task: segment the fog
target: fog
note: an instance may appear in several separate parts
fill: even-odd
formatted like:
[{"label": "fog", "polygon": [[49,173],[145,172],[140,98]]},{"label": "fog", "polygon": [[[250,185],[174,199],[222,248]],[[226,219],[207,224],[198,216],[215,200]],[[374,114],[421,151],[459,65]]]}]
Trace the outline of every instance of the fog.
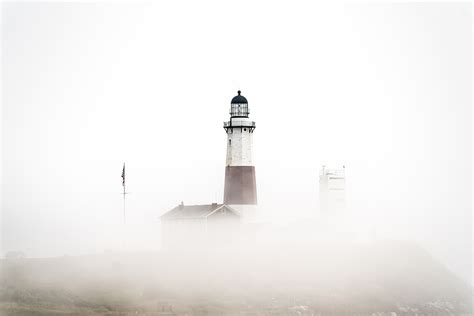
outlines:
[{"label": "fog", "polygon": [[[260,240],[291,240],[304,249],[334,249],[334,245],[303,247],[306,237],[298,227],[313,227],[312,236],[322,230],[319,213],[318,176],[321,165],[346,167],[346,219],[351,230],[365,236],[361,244],[341,248],[374,250],[374,243],[410,243],[466,283],[472,283],[472,153],[471,4],[462,3],[315,4],[303,1],[265,4],[248,1],[232,3],[178,1],[173,3],[28,3],[2,2],[2,171],[1,254],[19,250],[31,258],[134,252],[152,252],[154,257],[161,256],[161,225],[159,217],[183,201],[185,205],[222,203],[225,164],[226,140],[222,122],[228,119],[230,101],[239,89],[249,102],[250,118],[257,123],[253,141],[260,223],[269,229],[259,235]],[[120,171],[124,161],[127,166],[126,225],[123,221]],[[212,252],[200,259],[211,260]],[[322,270],[314,269],[315,280]]]},{"label": "fog", "polygon": [[344,243],[332,243],[314,244],[309,248],[297,243],[288,243],[273,247],[236,248],[221,250],[206,250],[182,252],[114,253],[76,257],[62,257],[45,259],[9,260],[2,262],[2,302],[10,302],[10,310],[41,313],[65,311],[76,314],[88,314],[92,313],[118,315],[129,314],[152,315],[233,315],[241,314],[270,315],[394,315],[470,315],[471,310],[472,292],[466,285],[449,273],[443,265],[432,261],[431,257],[417,246],[401,243],[352,244]]}]

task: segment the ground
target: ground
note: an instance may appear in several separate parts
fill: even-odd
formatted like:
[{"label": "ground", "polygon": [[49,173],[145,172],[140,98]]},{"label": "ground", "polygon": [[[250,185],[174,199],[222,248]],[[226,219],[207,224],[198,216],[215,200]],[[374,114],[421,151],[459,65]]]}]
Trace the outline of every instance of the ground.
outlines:
[{"label": "ground", "polygon": [[255,250],[166,252],[142,253],[107,253],[85,256],[69,256],[39,259],[5,259],[1,260],[0,315],[82,315],[86,314],[109,315],[391,315],[471,315],[472,289],[416,245],[404,243],[378,243],[361,245],[316,245],[300,247],[263,248]]}]

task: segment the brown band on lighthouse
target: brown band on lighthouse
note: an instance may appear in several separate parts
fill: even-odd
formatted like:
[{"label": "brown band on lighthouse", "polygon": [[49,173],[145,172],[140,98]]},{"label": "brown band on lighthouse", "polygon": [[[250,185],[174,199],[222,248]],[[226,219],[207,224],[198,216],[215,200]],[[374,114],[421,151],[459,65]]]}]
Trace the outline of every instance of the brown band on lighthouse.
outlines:
[{"label": "brown band on lighthouse", "polygon": [[257,204],[256,179],[254,166],[226,166],[225,177],[224,200],[224,204],[248,204],[253,205]]}]

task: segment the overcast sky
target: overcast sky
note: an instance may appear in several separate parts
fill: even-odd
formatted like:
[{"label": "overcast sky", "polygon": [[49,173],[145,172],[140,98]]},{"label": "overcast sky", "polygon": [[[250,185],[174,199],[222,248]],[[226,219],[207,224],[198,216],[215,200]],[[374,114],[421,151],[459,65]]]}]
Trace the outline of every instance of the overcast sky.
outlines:
[{"label": "overcast sky", "polygon": [[49,256],[98,252],[115,247],[122,218],[121,177],[122,162],[127,162],[129,235],[139,250],[159,248],[159,216],[181,201],[186,204],[222,202],[226,145],[222,122],[228,118],[230,101],[239,88],[248,100],[252,119],[256,121],[254,148],[259,205],[267,211],[268,220],[287,221],[305,218],[318,211],[318,171],[321,165],[346,166],[348,207],[360,220],[373,222],[382,237],[417,241],[461,276],[470,279],[472,246],[472,193],[471,4],[356,4],[316,5],[301,1],[261,3],[242,1],[231,3],[203,1],[177,1],[148,4],[76,3],[2,3],[2,150],[2,251],[21,250],[29,256]]}]

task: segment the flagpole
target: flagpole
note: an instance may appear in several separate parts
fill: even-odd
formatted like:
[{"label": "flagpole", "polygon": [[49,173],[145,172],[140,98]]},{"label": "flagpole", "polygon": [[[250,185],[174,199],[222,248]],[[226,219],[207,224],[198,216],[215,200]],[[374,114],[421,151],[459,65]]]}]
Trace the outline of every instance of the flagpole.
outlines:
[{"label": "flagpole", "polygon": [[125,185],[124,183],[123,190],[123,216],[124,226],[126,223],[126,209],[125,205],[126,206],[125,198],[126,192]]},{"label": "flagpole", "polygon": [[125,251],[126,247],[126,194],[127,194],[126,190],[126,186],[125,165],[125,161],[123,164],[122,174],[121,176],[122,180],[123,192],[122,191],[123,197],[123,241],[122,239],[123,244],[123,248]]},{"label": "flagpole", "polygon": [[125,172],[125,163],[124,161],[122,172],[122,176],[121,174],[122,179],[123,193],[123,218],[124,226],[126,223],[126,208],[125,197],[127,193],[126,190]]}]

